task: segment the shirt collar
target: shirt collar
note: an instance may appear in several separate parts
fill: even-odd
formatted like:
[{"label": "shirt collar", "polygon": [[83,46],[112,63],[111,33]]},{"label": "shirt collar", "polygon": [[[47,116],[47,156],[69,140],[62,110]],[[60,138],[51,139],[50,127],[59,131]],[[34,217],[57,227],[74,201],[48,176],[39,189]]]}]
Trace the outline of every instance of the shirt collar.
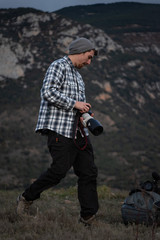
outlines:
[{"label": "shirt collar", "polygon": [[75,69],[75,67],[72,62],[70,58],[67,56],[67,55],[62,58],[66,59],[64,60],[68,62],[71,67]]}]

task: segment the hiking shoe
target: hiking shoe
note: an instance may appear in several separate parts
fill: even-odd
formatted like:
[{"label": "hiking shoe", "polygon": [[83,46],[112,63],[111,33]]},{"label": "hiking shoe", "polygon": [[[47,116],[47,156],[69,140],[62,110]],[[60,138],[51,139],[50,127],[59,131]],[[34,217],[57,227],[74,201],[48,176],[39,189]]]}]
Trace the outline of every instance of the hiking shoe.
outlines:
[{"label": "hiking shoe", "polygon": [[21,194],[19,197],[18,195],[17,202],[17,214],[20,215],[28,215],[29,213],[29,209],[30,205],[34,202],[32,201],[27,201]]},{"label": "hiking shoe", "polygon": [[79,222],[84,224],[84,226],[89,227],[90,227],[96,218],[96,215],[91,215],[93,216],[85,217],[87,218],[80,217]]}]

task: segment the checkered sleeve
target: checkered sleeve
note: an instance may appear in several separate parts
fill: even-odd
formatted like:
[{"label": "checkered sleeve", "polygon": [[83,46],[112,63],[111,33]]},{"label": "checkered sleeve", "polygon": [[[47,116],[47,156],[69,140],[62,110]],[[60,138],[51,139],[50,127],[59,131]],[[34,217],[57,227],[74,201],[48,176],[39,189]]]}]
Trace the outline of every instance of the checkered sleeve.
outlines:
[{"label": "checkered sleeve", "polygon": [[41,97],[43,98],[51,104],[52,104],[56,107],[61,108],[65,110],[69,110],[73,109],[74,106],[76,101],[73,99],[68,96],[70,96],[67,87],[64,91],[60,90],[62,89],[62,86],[65,80],[65,68],[64,64],[54,61],[50,66],[47,71],[44,79],[43,84],[41,91]]}]

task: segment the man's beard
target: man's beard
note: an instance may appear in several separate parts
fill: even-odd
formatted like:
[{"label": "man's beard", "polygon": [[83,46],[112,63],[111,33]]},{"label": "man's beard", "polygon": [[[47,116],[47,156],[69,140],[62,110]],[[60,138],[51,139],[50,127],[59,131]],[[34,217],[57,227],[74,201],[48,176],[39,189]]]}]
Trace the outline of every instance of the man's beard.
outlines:
[{"label": "man's beard", "polygon": [[86,65],[85,63],[81,63],[83,64],[79,64],[75,67],[79,69],[80,69]]}]

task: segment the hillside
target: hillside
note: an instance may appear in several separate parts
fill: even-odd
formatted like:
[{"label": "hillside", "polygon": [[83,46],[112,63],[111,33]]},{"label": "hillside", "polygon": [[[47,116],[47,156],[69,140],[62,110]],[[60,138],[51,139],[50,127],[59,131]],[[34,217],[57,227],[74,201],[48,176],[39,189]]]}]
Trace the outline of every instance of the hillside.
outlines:
[{"label": "hillside", "polygon": [[[0,144],[0,162],[1,166],[0,173],[0,188],[6,188],[19,187],[27,184],[32,178],[36,178],[43,169],[47,167],[51,160],[46,144],[46,139],[34,133],[39,109],[40,97],[40,90],[45,72],[52,61],[66,54],[68,43],[78,36],[85,36],[94,42],[98,48],[100,53],[97,59],[95,58],[91,66],[81,70],[86,86],[87,101],[91,103],[95,116],[104,126],[104,134],[97,137],[91,136],[95,152],[95,160],[99,170],[98,183],[117,188],[130,188],[134,186],[140,181],[150,177],[152,170],[160,171],[160,149],[159,145],[160,139],[160,97],[160,70],[159,66],[160,58],[160,18],[159,13],[160,5],[153,4],[117,3],[118,4],[97,5],[66,8],[54,13],[43,12],[28,8],[10,9],[0,9],[0,27],[1,31],[0,62]],[[76,185],[76,180],[71,169],[67,177],[59,186]]]},{"label": "hillside", "polygon": [[66,17],[74,20],[80,22],[78,23],[84,24],[88,23],[95,27],[102,29],[109,34],[114,34],[114,33],[118,34],[128,32],[135,32],[159,32],[159,24],[160,20],[159,11],[160,7],[159,5],[151,4],[132,3],[126,2],[119,2],[121,3],[103,4],[98,4],[86,6],[67,7],[55,12]]}]

